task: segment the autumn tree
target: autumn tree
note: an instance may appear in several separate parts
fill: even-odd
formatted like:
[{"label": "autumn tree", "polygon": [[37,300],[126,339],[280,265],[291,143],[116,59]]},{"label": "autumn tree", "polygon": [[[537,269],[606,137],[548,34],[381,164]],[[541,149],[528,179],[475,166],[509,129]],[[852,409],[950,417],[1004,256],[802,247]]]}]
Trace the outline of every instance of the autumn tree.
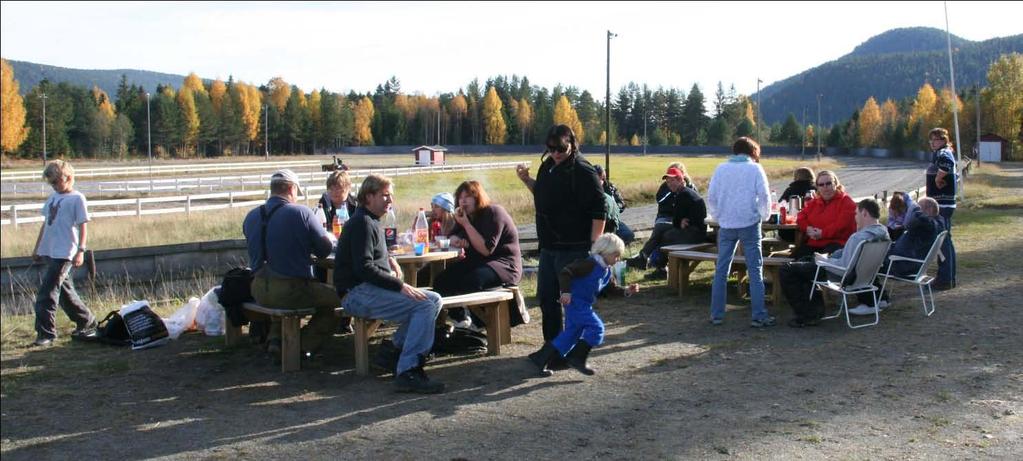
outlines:
[{"label": "autumn tree", "polygon": [[28,129],[25,125],[26,119],[26,111],[24,103],[19,91],[19,83],[14,77],[13,69],[6,60],[0,60],[0,67],[2,67],[2,76],[0,76],[0,91],[2,91],[2,131],[2,150],[6,153],[15,151],[24,142],[28,135]]},{"label": "autumn tree", "polygon": [[206,89],[201,79],[193,72],[184,78],[181,89],[186,89],[192,92],[194,96],[202,95],[206,95]]},{"label": "autumn tree", "polygon": [[448,106],[449,117],[452,121],[452,132],[454,135],[452,142],[459,145],[463,142],[462,138],[463,122],[468,112],[468,105],[465,95],[460,91],[451,101]]},{"label": "autumn tree", "polygon": [[268,99],[270,104],[275,108],[276,108],[278,113],[283,113],[286,107],[288,101],[291,96],[292,87],[281,77],[274,77],[267,83]]},{"label": "autumn tree", "polygon": [[533,122],[534,116],[532,107],[527,99],[523,97],[519,100],[516,115],[516,121],[518,126],[520,127],[522,144],[525,145],[527,132]]},{"label": "autumn tree", "polygon": [[371,123],[374,117],[374,106],[372,100],[368,97],[363,97],[358,103],[355,108],[354,115],[354,136],[356,144],[361,145],[374,145]]},{"label": "autumn tree", "polygon": [[567,97],[563,95],[558,100],[554,109],[554,124],[560,125],[561,124],[569,126],[575,132],[578,144],[584,143],[584,129],[575,110],[569,102]]},{"label": "autumn tree", "polygon": [[193,90],[188,85],[183,85],[176,95],[176,100],[178,108],[180,137],[183,152],[183,156],[187,156],[193,149],[197,143],[200,124],[200,120],[193,95]]},{"label": "autumn tree", "polygon": [[[1023,89],[1023,54],[1018,53],[1004,54],[996,61],[990,65],[987,77],[989,85],[983,92],[982,97],[984,112],[988,120],[986,124],[991,127],[991,131],[1013,142],[1013,152],[1023,152]],[[1018,153],[1015,158],[1020,158]]]},{"label": "autumn tree", "polygon": [[934,89],[929,83],[925,83],[918,91],[915,99],[912,104],[909,116],[909,124],[911,131],[911,137],[920,137],[921,133],[925,133],[933,127],[934,114],[937,103],[937,95]]},{"label": "autumn tree", "polygon": [[504,144],[506,139],[507,133],[506,123],[502,111],[503,105],[497,93],[495,87],[491,86],[488,91],[483,101],[481,114],[484,130],[484,143],[487,144],[497,145]]},{"label": "autumn tree", "polygon": [[860,112],[858,136],[858,144],[862,147],[877,147],[883,130],[881,111],[874,97],[870,96],[866,101]]}]

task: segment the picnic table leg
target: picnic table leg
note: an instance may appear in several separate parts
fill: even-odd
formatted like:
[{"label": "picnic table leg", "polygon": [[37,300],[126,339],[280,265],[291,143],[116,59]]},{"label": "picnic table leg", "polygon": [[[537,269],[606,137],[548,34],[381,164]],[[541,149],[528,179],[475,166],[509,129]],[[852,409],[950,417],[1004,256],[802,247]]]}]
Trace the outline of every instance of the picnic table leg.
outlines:
[{"label": "picnic table leg", "polygon": [[298,371],[301,367],[300,332],[299,328],[301,317],[297,316],[286,316],[281,319],[282,339],[282,356],[281,358],[282,372]]},{"label": "picnic table leg", "polygon": [[498,317],[500,320],[500,344],[503,345],[511,343],[510,309],[511,303],[510,301],[503,301],[498,304]]},{"label": "picnic table leg", "polygon": [[404,281],[413,287],[417,287],[417,277],[418,277],[416,265],[414,264],[402,266],[403,276]]},{"label": "picnic table leg", "polygon": [[773,305],[776,307],[782,306],[783,302],[780,278],[780,266],[770,266],[768,269],[771,275],[772,285],[772,295]]},{"label": "picnic table leg", "polygon": [[502,303],[494,303],[483,305],[470,307],[470,309],[479,316],[483,318],[486,323],[486,332],[488,344],[487,348],[488,350],[487,355],[495,356],[500,355],[501,337],[501,322],[499,305]]},{"label": "picnic table leg", "polygon": [[367,376],[369,373],[369,353],[368,349],[369,343],[369,339],[380,325],[380,321],[376,320],[354,317],[355,341],[355,350],[356,370],[357,376]]},{"label": "picnic table leg", "polygon": [[668,285],[669,289],[678,289],[680,274],[681,265],[683,262],[681,258],[672,258],[669,254],[668,259],[667,273],[668,281]]},{"label": "picnic table leg", "polygon": [[701,261],[689,261],[681,260],[681,263],[679,267],[678,286],[678,295],[683,296],[688,286],[691,273],[693,272],[700,262]]},{"label": "picnic table leg", "polygon": [[242,330],[241,326],[235,326],[231,320],[227,319],[225,323],[225,336],[226,346],[234,346],[238,344],[242,335]]}]

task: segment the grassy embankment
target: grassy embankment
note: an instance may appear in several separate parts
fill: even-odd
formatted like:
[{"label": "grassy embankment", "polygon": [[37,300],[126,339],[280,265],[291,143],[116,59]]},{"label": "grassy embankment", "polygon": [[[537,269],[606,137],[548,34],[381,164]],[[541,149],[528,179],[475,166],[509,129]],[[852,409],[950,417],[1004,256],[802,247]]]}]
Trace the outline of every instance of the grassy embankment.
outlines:
[{"label": "grassy embankment", "polygon": [[[240,208],[181,214],[158,215],[141,217],[98,218],[89,224],[89,247],[95,250],[242,238],[241,223],[249,208]],[[532,198],[516,177],[512,168],[500,170],[483,170],[470,175],[465,172],[396,177],[396,207],[400,223],[410,223],[414,212],[420,207],[429,208],[429,199],[437,192],[454,190],[461,181],[472,178],[481,181],[493,200],[507,209],[519,225],[534,221]],[[681,159],[676,156],[616,156],[612,164],[612,179],[632,206],[651,203],[667,163],[682,159],[702,191],[706,191],[707,181],[721,158],[715,157]],[[4,258],[30,255],[40,224],[28,224],[15,229],[8,225],[0,229],[0,254]],[[779,191],[788,183],[792,170],[803,163],[797,160],[765,160],[764,165],[772,181],[778,185]],[[531,156],[486,156],[458,157],[458,163],[498,161],[533,161],[533,175],[539,158]],[[355,165],[381,164],[381,156],[351,157],[344,160]],[[823,162],[822,167],[833,168],[834,162]],[[308,202],[315,206],[315,197]]]}]

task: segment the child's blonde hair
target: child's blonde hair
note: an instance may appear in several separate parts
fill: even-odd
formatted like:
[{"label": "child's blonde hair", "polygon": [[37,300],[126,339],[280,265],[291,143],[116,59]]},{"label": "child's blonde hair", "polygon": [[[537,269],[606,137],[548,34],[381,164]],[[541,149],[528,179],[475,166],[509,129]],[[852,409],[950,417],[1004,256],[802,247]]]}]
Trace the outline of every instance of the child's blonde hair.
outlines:
[{"label": "child's blonde hair", "polygon": [[55,183],[59,178],[66,177],[73,177],[75,172],[74,168],[69,163],[59,159],[48,162],[43,172],[44,179],[51,185]]},{"label": "child's blonde hair", "polygon": [[625,250],[625,244],[617,235],[610,233],[605,233],[600,236],[593,244],[590,251],[590,255],[599,255],[604,256],[615,253],[622,255]]}]

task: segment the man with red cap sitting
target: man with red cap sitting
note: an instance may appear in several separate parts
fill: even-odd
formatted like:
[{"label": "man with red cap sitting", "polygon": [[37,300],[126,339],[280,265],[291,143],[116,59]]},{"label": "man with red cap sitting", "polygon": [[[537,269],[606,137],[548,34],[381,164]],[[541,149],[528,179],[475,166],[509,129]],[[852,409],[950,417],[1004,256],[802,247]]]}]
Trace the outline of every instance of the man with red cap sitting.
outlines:
[{"label": "man with red cap sitting", "polygon": [[692,188],[686,187],[686,178],[684,166],[669,167],[662,178],[667,186],[668,193],[658,197],[658,212],[653,231],[640,253],[626,261],[629,267],[645,269],[649,266],[657,269],[648,277],[666,279],[666,258],[657,250],[663,246],[686,243],[696,243],[705,242],[707,228],[704,221],[707,215],[706,206],[702,197]]}]

